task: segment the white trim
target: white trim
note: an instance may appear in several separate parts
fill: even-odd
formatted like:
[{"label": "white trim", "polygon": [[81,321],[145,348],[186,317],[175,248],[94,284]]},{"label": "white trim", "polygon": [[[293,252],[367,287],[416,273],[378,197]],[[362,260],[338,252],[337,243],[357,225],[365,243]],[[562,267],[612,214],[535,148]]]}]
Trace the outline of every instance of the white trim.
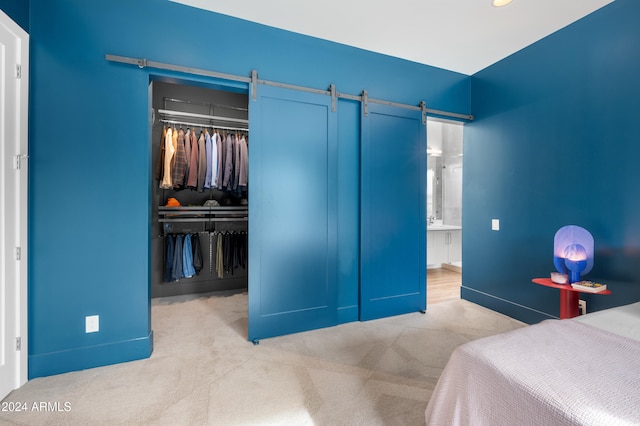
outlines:
[{"label": "white trim", "polygon": [[[17,315],[16,336],[21,338],[21,346],[17,360],[17,377],[13,388],[18,388],[28,381],[28,317],[27,313],[28,303],[28,175],[28,117],[29,61],[29,34],[0,9],[0,25],[15,36],[17,49],[16,54],[18,59],[16,65],[20,65],[21,74],[19,78],[14,74],[17,96],[17,117],[10,117],[12,122],[17,124],[15,131],[15,142],[13,155],[21,157],[20,169],[11,172],[20,173],[15,201],[16,213],[16,241],[21,253],[17,273],[19,288],[16,294]],[[10,125],[8,119],[5,124]]]}]

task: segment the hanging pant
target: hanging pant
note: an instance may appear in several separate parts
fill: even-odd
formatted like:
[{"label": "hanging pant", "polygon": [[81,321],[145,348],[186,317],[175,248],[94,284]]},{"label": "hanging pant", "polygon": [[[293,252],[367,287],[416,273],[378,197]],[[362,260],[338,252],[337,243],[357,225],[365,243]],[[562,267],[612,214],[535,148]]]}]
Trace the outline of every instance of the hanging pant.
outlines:
[{"label": "hanging pant", "polygon": [[183,239],[183,235],[178,234],[176,237],[173,259],[172,276],[171,274],[172,281],[176,281],[184,277],[183,270],[183,258],[182,253]]},{"label": "hanging pant", "polygon": [[172,281],[173,256],[174,255],[175,237],[172,235],[166,235],[166,250],[165,273],[165,278],[166,282]]},{"label": "hanging pant", "polygon": [[195,270],[193,266],[193,254],[191,242],[191,235],[187,233],[184,237],[183,248],[182,252],[183,262],[183,277],[189,278],[195,275]]},{"label": "hanging pant", "polygon": [[192,234],[192,243],[193,255],[192,253],[193,260],[193,264],[196,276],[197,274],[198,276],[203,267],[203,261],[201,248],[199,234]]},{"label": "hanging pant", "polygon": [[216,270],[218,278],[224,278],[224,272],[223,249],[223,238],[222,234],[217,234],[216,249]]}]

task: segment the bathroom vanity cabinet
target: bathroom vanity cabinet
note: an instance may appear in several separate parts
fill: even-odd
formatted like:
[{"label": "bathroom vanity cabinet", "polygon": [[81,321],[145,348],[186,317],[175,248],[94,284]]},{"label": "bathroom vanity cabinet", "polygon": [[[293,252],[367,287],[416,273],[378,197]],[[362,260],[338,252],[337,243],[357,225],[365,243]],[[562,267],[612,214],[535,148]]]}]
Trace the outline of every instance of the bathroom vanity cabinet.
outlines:
[{"label": "bathroom vanity cabinet", "polygon": [[435,268],[440,267],[444,264],[450,264],[456,262],[461,262],[462,258],[461,241],[461,235],[462,231],[461,227],[444,225],[439,225],[435,226],[428,226],[427,231],[427,266]]}]

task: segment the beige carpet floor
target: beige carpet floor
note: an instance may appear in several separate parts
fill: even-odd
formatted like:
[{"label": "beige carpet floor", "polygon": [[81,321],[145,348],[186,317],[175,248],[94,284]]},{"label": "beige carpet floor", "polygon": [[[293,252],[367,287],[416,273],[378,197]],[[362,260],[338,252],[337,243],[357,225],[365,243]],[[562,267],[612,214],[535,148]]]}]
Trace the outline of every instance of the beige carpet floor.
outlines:
[{"label": "beige carpet floor", "polygon": [[[334,327],[263,340],[257,346],[247,341],[247,293],[226,293],[154,299],[152,303],[152,319],[155,341],[154,353],[147,359],[32,380],[11,394],[2,402],[22,402],[30,408],[25,412],[0,412],[0,424],[17,425],[393,425],[424,425],[424,410],[439,376],[454,348],[468,341],[525,326],[520,322],[463,300],[454,300],[428,306],[427,314],[416,313],[367,322],[355,322]],[[34,402],[59,403],[60,411],[37,412],[30,409]]]}]

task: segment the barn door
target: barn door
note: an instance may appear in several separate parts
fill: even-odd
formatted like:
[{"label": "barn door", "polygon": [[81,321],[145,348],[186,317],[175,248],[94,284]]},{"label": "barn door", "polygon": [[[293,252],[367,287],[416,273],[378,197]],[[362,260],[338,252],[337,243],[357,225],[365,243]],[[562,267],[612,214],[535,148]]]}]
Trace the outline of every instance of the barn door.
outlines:
[{"label": "barn door", "polygon": [[336,272],[337,252],[336,233],[337,187],[337,114],[331,110],[331,98],[323,95],[264,85],[259,85],[255,100],[250,100],[249,183],[250,190],[249,227],[249,313],[248,336],[251,340],[319,328],[337,324],[337,276]]},{"label": "barn door", "polygon": [[426,126],[423,122],[421,112],[388,105],[369,103],[363,104],[361,136],[361,264],[360,319],[367,320],[422,310],[426,309]]}]

